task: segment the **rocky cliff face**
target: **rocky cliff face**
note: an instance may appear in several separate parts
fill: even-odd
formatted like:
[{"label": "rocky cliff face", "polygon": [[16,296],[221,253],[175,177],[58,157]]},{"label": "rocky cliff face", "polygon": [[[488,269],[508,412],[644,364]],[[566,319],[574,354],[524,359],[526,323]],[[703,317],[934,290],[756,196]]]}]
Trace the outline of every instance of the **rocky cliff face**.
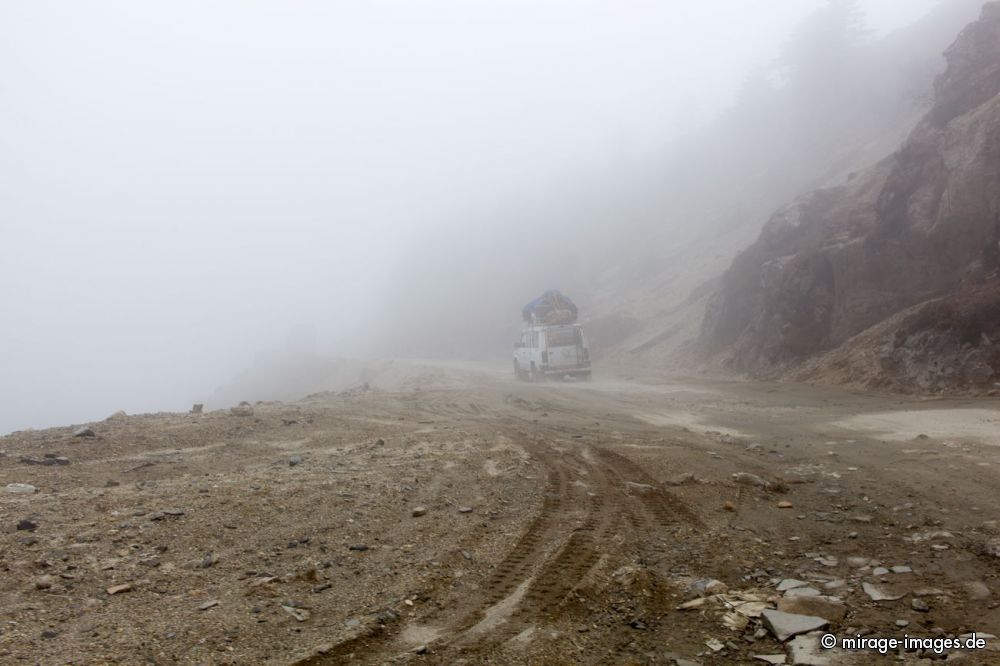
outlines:
[{"label": "rocky cliff face", "polygon": [[814,192],[776,211],[757,241],[735,259],[706,313],[701,336],[708,352],[738,371],[771,376],[792,372],[807,376],[931,391],[992,386],[1000,375],[997,322],[1000,225],[1000,1],[985,4],[980,19],[968,26],[946,52],[947,68],[935,83],[935,104],[895,154],[839,187]]}]

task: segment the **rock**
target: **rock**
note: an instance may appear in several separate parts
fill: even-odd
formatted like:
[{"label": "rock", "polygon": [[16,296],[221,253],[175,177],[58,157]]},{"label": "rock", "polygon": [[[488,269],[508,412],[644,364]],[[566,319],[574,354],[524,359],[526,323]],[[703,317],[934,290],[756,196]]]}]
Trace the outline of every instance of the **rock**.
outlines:
[{"label": "rock", "polygon": [[370,548],[365,544],[353,544],[348,546],[348,549],[352,551],[357,551],[361,552],[366,551]]},{"label": "rock", "polygon": [[459,513],[466,514],[470,513],[474,510],[473,509],[472,507],[463,506],[458,508]]},{"label": "rock", "polygon": [[85,426],[82,426],[73,431],[72,436],[75,437],[85,437],[89,438],[96,437],[96,433],[89,427]]},{"label": "rock", "polygon": [[737,507],[736,506],[732,501],[726,501],[723,506],[723,510],[730,512],[735,512]]},{"label": "rock", "polygon": [[732,480],[738,484],[753,486],[768,489],[771,484],[760,476],[745,472],[732,473]]},{"label": "rock", "polygon": [[777,507],[782,509],[793,508],[793,504],[790,501],[784,500],[778,502]]},{"label": "rock", "polygon": [[813,596],[811,597],[803,597],[783,598],[778,601],[777,607],[779,611],[792,614],[820,617],[832,623],[839,623],[845,618],[847,611],[846,605],[836,598],[828,596]]},{"label": "rock", "polygon": [[200,568],[205,569],[210,568],[215,565],[218,561],[218,557],[213,553],[207,553],[200,562]]},{"label": "rock", "polygon": [[55,638],[59,635],[57,631],[50,629],[46,629],[41,632],[41,638],[46,639],[51,639]]},{"label": "rock", "polygon": [[37,488],[31,484],[15,483],[6,484],[6,492],[14,494],[32,494],[36,492]]},{"label": "rock", "polygon": [[870,560],[866,557],[853,556],[846,559],[847,564],[853,568],[862,568],[869,565]]},{"label": "rock", "polygon": [[55,454],[45,454],[45,456],[41,459],[34,458],[26,456],[20,458],[19,461],[23,464],[48,466],[65,465],[71,464],[69,458],[58,456]]},{"label": "rock", "polygon": [[902,565],[894,566],[889,569],[893,572],[897,574],[912,573],[912,568],[908,566]]},{"label": "rock", "polygon": [[847,664],[844,651],[838,649],[828,650],[821,647],[820,640],[823,634],[819,631],[799,636],[789,642],[787,647],[792,664],[807,666],[831,666],[835,664]]},{"label": "rock", "polygon": [[974,641],[981,646],[975,649],[984,649],[989,652],[1000,652],[1000,646],[997,642],[997,636],[988,632],[976,631],[978,632],[964,633],[959,635],[959,639],[965,642],[967,646],[971,644],[970,641]]},{"label": "rock", "polygon": [[281,608],[294,617],[297,621],[302,622],[308,620],[311,615],[309,611],[302,608],[282,604]]},{"label": "rock", "polygon": [[1000,538],[995,537],[986,541],[982,546],[981,550],[984,555],[996,558],[1000,558]]},{"label": "rock", "polygon": [[872,575],[878,577],[887,575],[890,571],[884,567],[875,567],[872,571]]},{"label": "rock", "polygon": [[703,595],[712,595],[724,593],[729,589],[723,582],[716,579],[697,579],[690,583],[688,589],[692,592]]},{"label": "rock", "polygon": [[704,591],[708,594],[713,595],[718,594],[722,594],[728,591],[728,586],[724,583],[715,579],[710,579],[704,586]]},{"label": "rock", "polygon": [[244,400],[237,406],[231,408],[230,413],[236,416],[245,417],[254,416],[254,407]]},{"label": "rock", "polygon": [[427,514],[427,508],[422,506],[417,506],[412,509],[411,514],[414,517],[418,517],[423,516]]},{"label": "rock", "polygon": [[133,587],[131,583],[126,583],[107,588],[106,590],[107,594],[112,596],[117,594],[129,592],[133,590]]},{"label": "rock", "polygon": [[705,641],[705,645],[709,647],[713,652],[718,652],[722,650],[725,646],[722,642],[714,638],[712,638]]},{"label": "rock", "polygon": [[830,623],[825,619],[817,616],[793,614],[769,609],[763,611],[762,616],[764,625],[779,641],[783,642],[794,636],[816,630],[826,626]]},{"label": "rock", "polygon": [[910,622],[907,620],[903,619],[899,619],[895,621],[895,626],[902,628],[909,626]]},{"label": "rock", "polygon": [[907,595],[904,593],[899,593],[893,592],[866,582],[862,584],[863,591],[874,601],[894,601],[902,598]]},{"label": "rock", "polygon": [[21,519],[17,524],[17,530],[22,531],[33,531],[38,528],[38,524],[35,520],[29,519]]},{"label": "rock", "polygon": [[106,422],[109,422],[123,419],[127,417],[127,413],[123,410],[119,410],[114,413],[105,419]]},{"label": "rock", "polygon": [[782,665],[786,664],[786,655],[782,654],[768,655],[759,655],[755,654],[750,656],[756,660],[775,665]]},{"label": "rock", "polygon": [[810,586],[804,586],[800,587],[796,587],[788,590],[784,593],[784,597],[787,598],[812,597],[821,595],[820,591]]},{"label": "rock", "polygon": [[697,608],[700,608],[705,605],[705,597],[699,597],[690,601],[686,601],[676,608],[679,610],[693,610]]},{"label": "rock", "polygon": [[204,611],[212,608],[219,605],[220,602],[217,600],[210,600],[212,601],[207,601],[202,604],[198,607],[200,611]]},{"label": "rock", "polygon": [[694,474],[690,472],[684,472],[670,480],[667,481],[667,484],[673,486],[679,486],[691,483],[695,483],[697,480]]},{"label": "rock", "polygon": [[963,587],[970,599],[977,600],[983,600],[988,598],[991,596],[991,592],[988,586],[981,581],[971,581],[963,584]]},{"label": "rock", "polygon": [[809,585],[804,581],[793,579],[785,579],[780,582],[776,588],[778,592],[784,592],[791,589]]},{"label": "rock", "polygon": [[203,404],[199,403],[194,403],[189,413],[192,414],[199,414],[203,413]]},{"label": "rock", "polygon": [[638,494],[646,494],[655,491],[655,487],[649,484],[642,483],[631,481],[625,481],[625,491],[630,494],[634,492]]},{"label": "rock", "polygon": [[120,482],[110,479],[105,482],[104,487],[107,488],[117,487],[120,486]]},{"label": "rock", "polygon": [[929,606],[926,602],[919,598],[914,597],[911,601],[911,607],[914,611],[926,613],[930,610]]},{"label": "rock", "polygon": [[299,466],[303,461],[301,455],[295,454],[289,458],[288,463],[290,467]]},{"label": "rock", "polygon": [[397,614],[390,610],[383,610],[376,614],[376,618],[379,622],[383,624],[387,624],[393,622],[398,618]]},{"label": "rock", "polygon": [[691,610],[699,608],[706,604],[706,597],[699,597],[683,603],[676,607],[677,610]]},{"label": "rock", "polygon": [[34,583],[35,590],[46,590],[50,589],[54,585],[55,581],[54,577],[50,575],[44,575],[37,578]]}]

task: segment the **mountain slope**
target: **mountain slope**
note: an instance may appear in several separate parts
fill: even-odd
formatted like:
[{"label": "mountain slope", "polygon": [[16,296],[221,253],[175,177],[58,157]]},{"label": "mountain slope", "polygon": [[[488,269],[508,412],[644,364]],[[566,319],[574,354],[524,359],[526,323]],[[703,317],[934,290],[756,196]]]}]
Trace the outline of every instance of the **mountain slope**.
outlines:
[{"label": "mountain slope", "polygon": [[[969,25],[945,54],[948,67],[935,83],[935,103],[896,153],[842,186],[810,193],[775,212],[756,242],[739,255],[723,277],[722,286],[709,307],[702,328],[702,342],[713,357],[733,369],[767,377],[792,372],[800,376],[931,391],[990,387],[1000,369],[996,345],[997,272],[1000,262],[1000,2],[985,4],[980,19]],[[855,337],[876,326],[868,336]]]}]

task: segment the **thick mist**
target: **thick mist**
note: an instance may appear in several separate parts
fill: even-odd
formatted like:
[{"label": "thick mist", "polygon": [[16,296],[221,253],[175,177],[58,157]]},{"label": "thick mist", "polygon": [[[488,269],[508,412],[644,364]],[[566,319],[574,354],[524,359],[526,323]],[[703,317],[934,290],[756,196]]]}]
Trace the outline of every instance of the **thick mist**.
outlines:
[{"label": "thick mist", "polygon": [[[0,432],[99,419],[115,411],[179,410],[204,399],[256,361],[285,353],[301,357],[401,354],[477,354],[506,340],[520,304],[548,286],[581,291],[586,301],[614,300],[623,287],[613,277],[642,263],[632,253],[636,239],[658,238],[662,248],[697,235],[731,209],[704,211],[713,187],[757,183],[741,204],[753,219],[788,189],[780,172],[757,173],[756,146],[742,146],[750,166],[732,170],[724,130],[743,135],[728,118],[746,108],[762,113],[754,128],[776,117],[749,103],[754,75],[780,90],[794,71],[774,65],[789,49],[789,40],[825,1],[709,2],[213,2],[7,2],[0,10]],[[939,3],[908,0],[870,0],[860,3],[868,38],[876,42],[919,19]],[[887,100],[883,117],[896,119],[912,111],[891,106],[904,98],[918,106],[922,83]],[[792,191],[835,173],[829,166],[794,165],[786,171],[807,175]],[[477,326],[464,327],[459,310]]]}]

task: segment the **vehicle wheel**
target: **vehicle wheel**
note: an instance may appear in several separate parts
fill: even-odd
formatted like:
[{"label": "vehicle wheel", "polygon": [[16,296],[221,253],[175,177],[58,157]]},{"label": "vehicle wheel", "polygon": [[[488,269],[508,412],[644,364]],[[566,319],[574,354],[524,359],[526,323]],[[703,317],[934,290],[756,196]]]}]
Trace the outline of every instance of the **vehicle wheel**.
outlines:
[{"label": "vehicle wheel", "polygon": [[527,381],[527,373],[521,370],[521,369],[516,359],[513,362],[514,372],[516,380],[521,381]]},{"label": "vehicle wheel", "polygon": [[581,380],[584,381],[588,382],[592,380],[592,372],[588,371],[578,375]]},{"label": "vehicle wheel", "polygon": [[532,382],[544,382],[545,378],[544,374],[538,371],[537,367],[533,362],[531,365],[530,376]]}]

